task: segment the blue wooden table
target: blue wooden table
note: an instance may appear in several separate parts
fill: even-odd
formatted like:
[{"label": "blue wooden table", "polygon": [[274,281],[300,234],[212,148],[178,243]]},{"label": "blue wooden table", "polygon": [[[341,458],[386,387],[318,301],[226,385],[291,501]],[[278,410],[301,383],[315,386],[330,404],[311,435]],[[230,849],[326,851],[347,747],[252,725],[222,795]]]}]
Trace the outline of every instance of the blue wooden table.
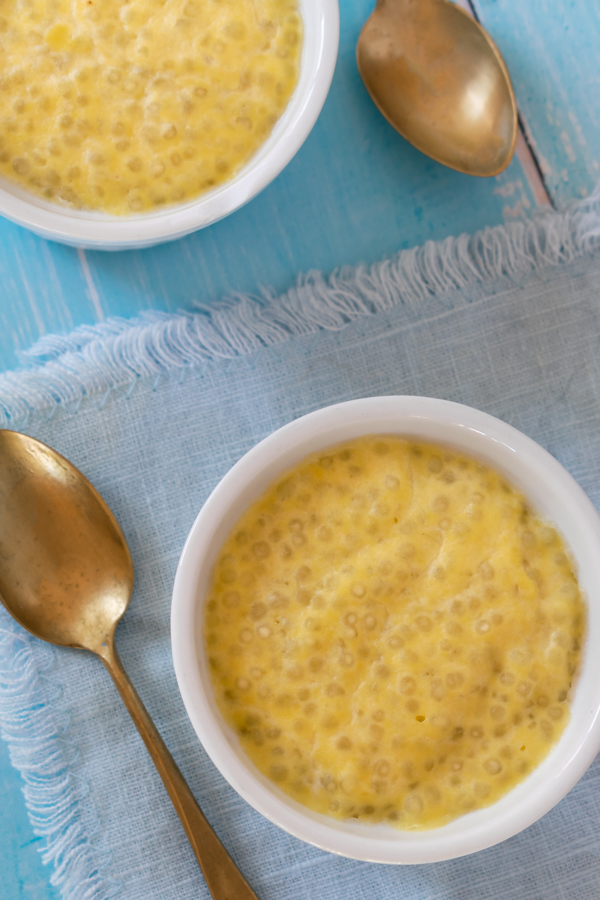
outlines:
[{"label": "blue wooden table", "polygon": [[[517,155],[505,173],[493,179],[473,179],[446,169],[414,150],[389,126],[372,105],[357,74],[354,53],[357,36],[372,7],[372,0],[342,0],[340,54],[331,92],[313,132],[290,165],[260,196],[232,217],[180,241],[148,250],[109,254],[79,251],[44,241],[6,221],[0,219],[0,371],[18,366],[20,354],[44,334],[66,333],[78,325],[98,323],[112,316],[132,317],[146,310],[174,311],[212,302],[233,292],[255,292],[263,287],[283,292],[301,273],[315,268],[327,273],[341,266],[368,263],[426,241],[530,216],[536,206],[551,204],[560,209],[593,190],[600,174],[600,68],[596,62],[600,37],[600,14],[596,0],[473,0],[474,11],[496,40],[512,74],[523,124]],[[0,740],[0,899],[49,900],[56,897],[37,851],[37,842],[25,813],[19,777],[11,767],[5,745]]]}]

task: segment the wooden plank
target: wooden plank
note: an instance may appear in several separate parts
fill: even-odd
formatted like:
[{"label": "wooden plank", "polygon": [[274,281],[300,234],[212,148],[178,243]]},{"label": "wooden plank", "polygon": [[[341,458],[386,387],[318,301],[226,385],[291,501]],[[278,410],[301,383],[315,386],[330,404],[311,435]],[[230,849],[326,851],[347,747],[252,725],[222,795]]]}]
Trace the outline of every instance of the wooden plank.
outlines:
[{"label": "wooden plank", "polygon": [[4,297],[0,309],[0,370],[16,365],[16,351],[27,348],[43,333],[69,331],[73,326],[117,315],[130,317],[145,309],[172,310],[191,307],[196,299],[207,304],[234,291],[255,291],[263,284],[282,292],[294,282],[298,272],[316,268],[328,273],[340,265],[372,262],[397,250],[525,215],[535,202],[518,159],[497,179],[476,179],[453,172],[425,157],[403,140],[375,109],[362,84],[355,65],[355,43],[361,28],[372,7],[372,0],[346,0],[342,5],[340,56],[331,92],[315,129],[288,168],[253,202],[227,219],[184,240],[145,251],[107,254],[98,252],[82,253],[40,240],[6,221],[0,221],[0,271]]},{"label": "wooden plank", "polygon": [[520,110],[550,193],[556,205],[561,208],[591,192],[600,178],[600,69],[598,65],[598,48],[600,44],[600,4],[586,0],[487,0],[472,0],[479,18],[499,46],[511,74]]}]

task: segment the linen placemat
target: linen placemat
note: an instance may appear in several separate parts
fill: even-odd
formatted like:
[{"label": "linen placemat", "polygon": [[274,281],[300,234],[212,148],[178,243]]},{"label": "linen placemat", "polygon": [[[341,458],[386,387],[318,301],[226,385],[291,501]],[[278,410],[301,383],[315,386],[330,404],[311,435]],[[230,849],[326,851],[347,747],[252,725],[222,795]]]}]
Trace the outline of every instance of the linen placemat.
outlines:
[{"label": "linen placemat", "polygon": [[[341,859],[308,846],[272,826],[235,794],[209,761],[188,722],[175,682],[169,640],[170,595],[179,554],[195,516],[216,482],[244,452],[277,427],[323,405],[368,395],[415,394],[445,398],[478,407],[518,427],[555,455],[600,507],[600,308],[599,199],[596,195],[570,212],[406,251],[369,269],[338,272],[329,281],[310,273],[283,297],[242,297],[193,313],[114,322],[39,342],[25,370],[0,376],[0,426],[24,430],[57,448],[85,473],[115,512],[132,550],[137,580],[131,606],[117,632],[117,645],[125,666],[207,816],[262,900],[573,900],[597,900],[600,893],[600,765],[598,760],[568,796],[539,822],[499,846],[459,860],[412,867],[389,867]],[[209,898],[206,886],[169,800],[102,664],[88,653],[49,647],[28,636],[0,609],[0,725],[14,764],[24,776],[27,807],[54,882],[68,900],[157,900]]]}]

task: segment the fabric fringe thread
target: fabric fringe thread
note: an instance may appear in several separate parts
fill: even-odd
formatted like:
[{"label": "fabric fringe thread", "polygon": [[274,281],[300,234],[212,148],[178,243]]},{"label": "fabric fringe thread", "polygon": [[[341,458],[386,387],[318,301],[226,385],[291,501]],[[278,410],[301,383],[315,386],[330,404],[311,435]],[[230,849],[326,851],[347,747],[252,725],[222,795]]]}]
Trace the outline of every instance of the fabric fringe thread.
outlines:
[{"label": "fabric fringe thread", "polygon": [[475,284],[504,277],[515,277],[540,268],[569,262],[600,245],[600,186],[590,197],[563,214],[547,213],[535,216],[532,220],[499,226],[401,252],[370,267],[344,268],[326,279],[316,270],[300,277],[296,285],[281,296],[236,295],[210,307],[196,306],[197,311],[172,314],[153,312],[132,320],[112,319],[100,325],[82,327],[65,337],[55,335],[42,338],[23,358],[28,368],[0,375],[0,427],[22,427],[34,413],[50,416],[59,405],[77,408],[84,398],[107,395],[115,387],[134,383],[141,378],[157,378],[161,374],[245,355],[321,330],[338,330],[359,318],[403,304],[414,308],[433,295],[447,295]]},{"label": "fabric fringe thread", "polygon": [[[100,325],[79,328],[69,336],[45,336],[23,358],[28,368],[0,375],[0,427],[22,427],[34,413],[48,417],[60,406],[76,407],[86,398],[99,396],[103,402],[114,388],[212,362],[234,358],[322,330],[338,330],[361,317],[403,305],[416,307],[434,295],[447,295],[476,284],[569,262],[600,246],[600,189],[565,213],[546,213],[526,222],[489,228],[472,236],[464,235],[406,251],[372,266],[339,270],[327,280],[316,271],[299,278],[297,285],[279,297],[238,295],[216,305],[174,315],[151,313],[130,321],[114,319]],[[82,822],[80,800],[49,701],[45,698],[40,673],[36,670],[29,637],[0,612],[0,731],[9,746],[12,763],[23,775],[26,804],[35,833],[43,838],[42,857],[54,870],[50,881],[60,889],[64,900],[108,900],[118,888],[102,877],[102,857],[90,844]]]},{"label": "fabric fringe thread", "polygon": [[[34,833],[44,840],[40,847],[43,863],[52,865],[51,884],[60,888],[64,900],[106,900],[114,894],[99,873],[97,855],[92,849],[81,820],[81,787],[76,783],[71,771],[74,756],[61,736],[64,729],[54,716],[44,690],[44,678],[34,660],[29,637],[2,611],[0,615],[0,735],[8,744],[12,765],[20,772],[24,782],[23,793]],[[53,653],[49,648],[48,652],[50,663]]]}]

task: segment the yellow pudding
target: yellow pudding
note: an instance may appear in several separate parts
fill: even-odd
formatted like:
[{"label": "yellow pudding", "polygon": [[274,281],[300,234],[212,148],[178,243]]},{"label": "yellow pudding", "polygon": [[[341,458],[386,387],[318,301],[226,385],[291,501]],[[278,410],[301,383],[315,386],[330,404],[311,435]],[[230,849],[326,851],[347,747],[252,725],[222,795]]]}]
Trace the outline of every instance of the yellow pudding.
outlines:
[{"label": "yellow pudding", "polygon": [[66,206],[100,210],[114,214],[138,213],[190,200],[233,177],[268,137],[297,84],[303,29],[296,0],[71,0],[0,0],[0,174],[38,194]]},{"label": "yellow pudding", "polygon": [[243,748],[259,770],[293,798],[313,810],[338,818],[388,822],[403,828],[432,828],[498,800],[544,759],[564,729],[569,716],[569,694],[579,663],[587,616],[571,559],[555,529],[532,512],[523,496],[492,469],[455,451],[385,435],[361,438],[310,456],[278,479],[242,516],[219,553],[205,609],[204,634],[216,700],[225,719],[237,732]]}]

